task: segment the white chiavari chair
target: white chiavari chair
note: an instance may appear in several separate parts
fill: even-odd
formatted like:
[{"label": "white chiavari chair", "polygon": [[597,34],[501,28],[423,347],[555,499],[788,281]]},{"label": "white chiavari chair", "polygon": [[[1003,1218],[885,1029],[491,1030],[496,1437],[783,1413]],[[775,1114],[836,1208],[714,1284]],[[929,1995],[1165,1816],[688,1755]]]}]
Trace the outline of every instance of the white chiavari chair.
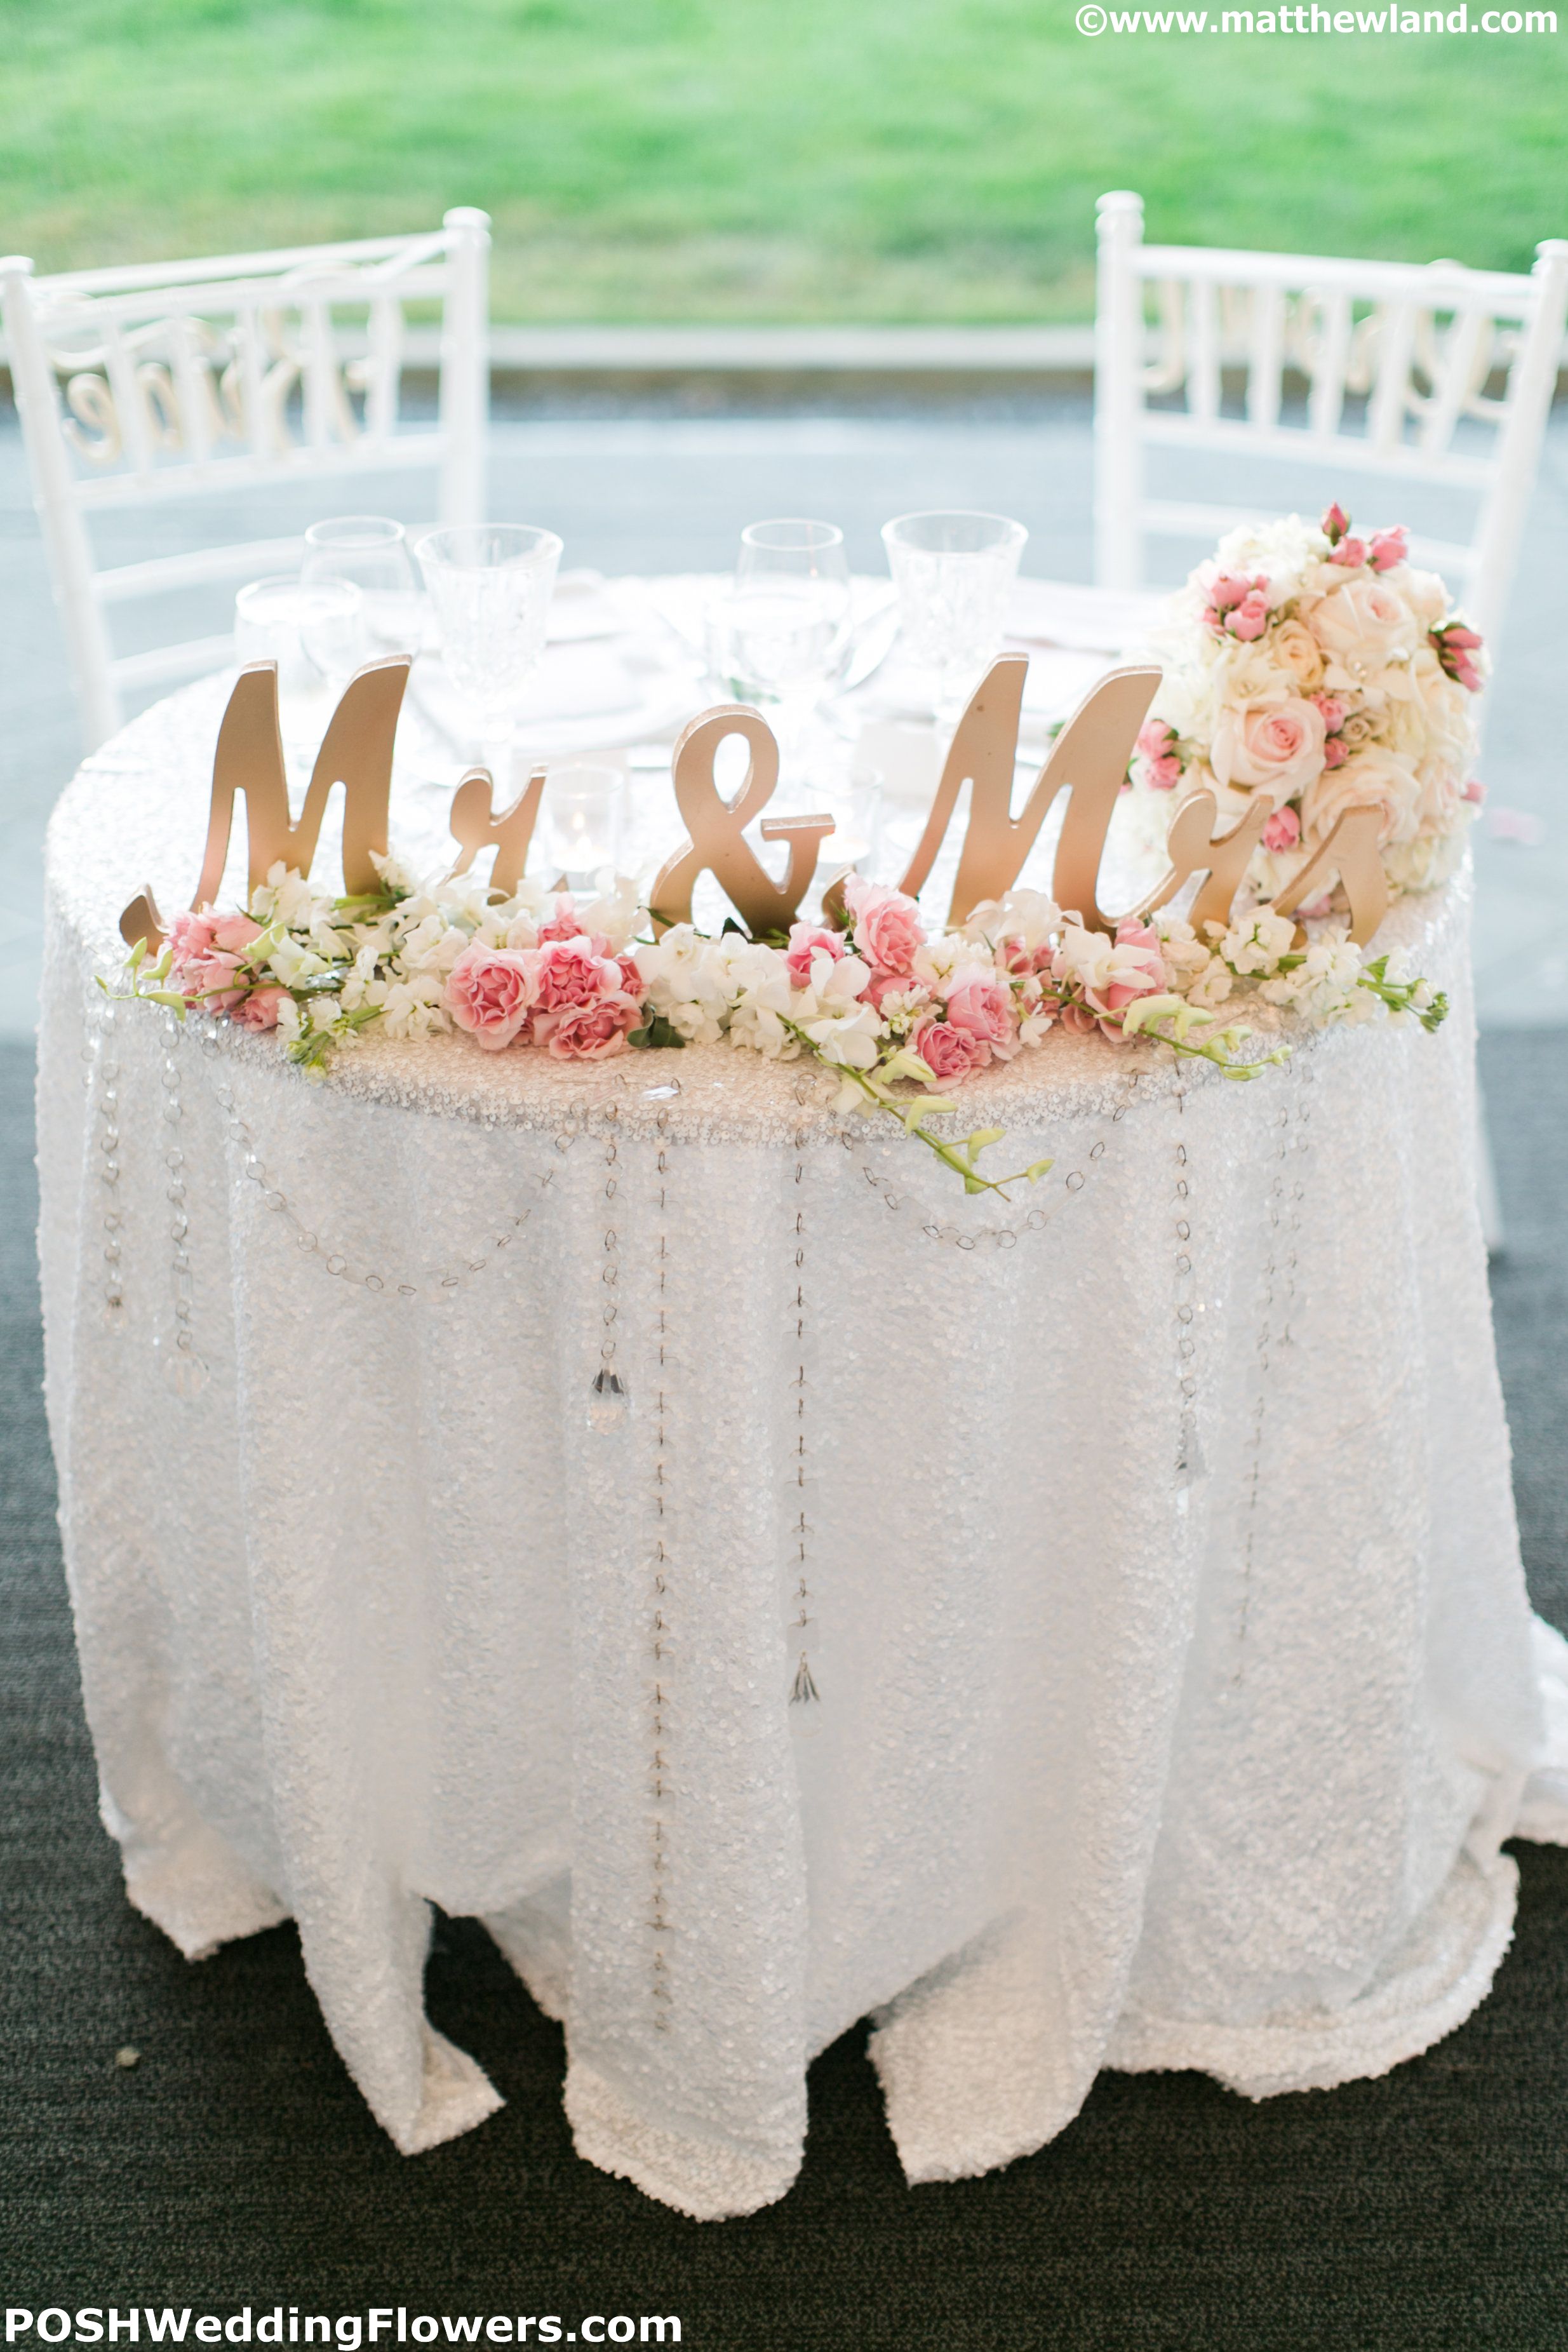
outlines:
[{"label": "white chiavari chair", "polygon": [[[299,538],[258,541],[100,568],[92,545],[94,518],[172,499],[428,468],[437,471],[439,519],[457,523],[483,520],[488,389],[488,216],[461,207],[428,234],[156,266],[112,268],[38,278],[26,258],[0,259],[5,329],[37,507],[89,750],[123,723],[126,702],[220,667],[231,655],[228,635],[203,637],[116,656],[110,624],[116,610],[298,565]],[[439,397],[433,423],[404,415],[410,306],[440,311]]]},{"label": "white chiavari chair", "polygon": [[1210,542],[1260,509],[1147,495],[1147,452],[1169,452],[1168,459],[1269,460],[1313,470],[1325,503],[1361,476],[1380,478],[1380,495],[1402,486],[1458,493],[1471,518],[1467,539],[1411,538],[1412,559],[1442,573],[1489,645],[1500,635],[1562,354],[1568,299],[1568,240],[1542,242],[1530,276],[1473,270],[1446,260],[1422,265],[1144,244],[1142,199],[1120,191],[1099,200],[1095,425],[1095,572],[1102,589],[1129,591],[1146,585],[1148,541],[1164,538]]},{"label": "white chiavari chair", "polygon": [[[1098,204],[1094,515],[1097,587],[1119,597],[1145,587],[1151,540],[1208,543],[1260,509],[1148,495],[1148,452],[1165,452],[1164,463],[1269,460],[1313,471],[1323,504],[1368,475],[1385,486],[1458,494],[1470,514],[1467,539],[1410,538],[1412,560],[1442,574],[1494,654],[1506,618],[1509,595],[1562,358],[1568,299],[1568,240],[1543,241],[1530,276],[1473,270],[1448,260],[1421,265],[1144,244],[1142,199],[1116,191]],[[1478,1139],[1478,1182],[1483,1231],[1493,1252],[1502,1247],[1501,1221],[1484,1113]]]}]

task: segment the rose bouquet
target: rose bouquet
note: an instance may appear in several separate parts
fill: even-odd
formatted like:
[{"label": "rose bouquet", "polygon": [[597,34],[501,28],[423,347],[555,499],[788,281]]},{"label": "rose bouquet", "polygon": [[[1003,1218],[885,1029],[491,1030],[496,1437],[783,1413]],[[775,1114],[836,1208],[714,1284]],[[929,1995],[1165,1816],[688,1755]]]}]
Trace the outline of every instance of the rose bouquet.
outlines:
[{"label": "rose bouquet", "polygon": [[851,875],[835,918],[795,923],[786,939],[755,940],[736,928],[710,937],[684,923],[656,931],[628,882],[585,906],[530,884],[500,899],[471,875],[420,886],[387,858],[376,896],[334,899],[277,865],[242,912],[203,908],[176,918],[160,958],[133,952],[131,992],[184,1013],[198,1009],[281,1037],[291,1058],[319,1076],[330,1053],[375,1030],[394,1040],[455,1033],[486,1052],[532,1049],[569,1062],[605,1060],[632,1048],[723,1043],[779,1060],[815,1059],[839,1076],[839,1109],[891,1115],[976,1192],[1037,1178],[1048,1162],[998,1179],[980,1172],[977,1155],[1002,1134],[988,1127],[956,1140],[927,1123],[956,1108],[952,1095],[982,1070],[1040,1047],[1053,1030],[1125,1044],[1140,1037],[1242,1080],[1285,1056],[1277,1038],[1259,1059],[1242,1056],[1251,1028],[1235,1015],[1250,998],[1270,1028],[1292,1013],[1316,1025],[1394,1013],[1436,1028],[1447,1007],[1425,982],[1364,956],[1332,926],[1298,949],[1296,925],[1262,909],[1201,940],[1176,914],[1121,922],[1113,938],[1027,889],[979,907],[962,929],[930,935],[912,898]]},{"label": "rose bouquet", "polygon": [[1170,624],[1155,639],[1166,672],[1131,769],[1150,829],[1163,838],[1174,802],[1201,788],[1216,793],[1222,814],[1239,818],[1256,793],[1267,793],[1272,811],[1247,880],[1260,902],[1276,897],[1352,806],[1378,810],[1382,862],[1395,892],[1429,888],[1447,879],[1461,858],[1466,829],[1484,794],[1469,772],[1475,748],[1474,698],[1486,680],[1481,640],[1451,608],[1442,581],[1409,563],[1403,527],[1358,537],[1336,503],[1315,528],[1298,518],[1231,533],[1173,600]]}]

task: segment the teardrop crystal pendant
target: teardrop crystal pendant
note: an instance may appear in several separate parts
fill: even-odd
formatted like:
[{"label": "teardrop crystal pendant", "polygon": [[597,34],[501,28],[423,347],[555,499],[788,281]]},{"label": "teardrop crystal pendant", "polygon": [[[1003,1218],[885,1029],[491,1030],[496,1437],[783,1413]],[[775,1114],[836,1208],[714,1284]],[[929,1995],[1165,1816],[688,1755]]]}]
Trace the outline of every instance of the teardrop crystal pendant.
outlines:
[{"label": "teardrop crystal pendant", "polygon": [[619,1374],[609,1367],[601,1367],[591,1382],[589,1410],[590,1425],[598,1432],[612,1433],[622,1426],[627,1417],[628,1391]]}]

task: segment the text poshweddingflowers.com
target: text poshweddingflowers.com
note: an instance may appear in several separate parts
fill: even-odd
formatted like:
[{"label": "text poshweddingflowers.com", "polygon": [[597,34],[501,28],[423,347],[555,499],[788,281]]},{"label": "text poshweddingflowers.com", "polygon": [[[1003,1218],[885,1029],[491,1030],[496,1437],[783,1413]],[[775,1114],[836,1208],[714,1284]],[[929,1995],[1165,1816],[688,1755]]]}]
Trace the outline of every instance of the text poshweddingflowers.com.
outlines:
[{"label": "text poshweddingflowers.com", "polygon": [[250,2305],[226,2317],[181,2307],[41,2307],[6,2306],[5,2344],[204,2343],[333,2346],[340,2352],[358,2352],[361,2345],[561,2344],[680,2344],[683,2324],[674,2315],[585,2314],[572,2326],[563,2315],[434,2315],[413,2312],[407,2306],[378,2306],[333,2317],[278,2305],[256,2314]]}]

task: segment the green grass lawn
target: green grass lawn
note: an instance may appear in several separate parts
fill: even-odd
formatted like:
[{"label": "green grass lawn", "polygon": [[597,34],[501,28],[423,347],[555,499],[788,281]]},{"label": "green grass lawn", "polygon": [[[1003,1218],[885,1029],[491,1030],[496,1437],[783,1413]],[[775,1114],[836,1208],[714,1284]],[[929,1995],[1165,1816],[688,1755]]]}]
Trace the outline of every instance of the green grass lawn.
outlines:
[{"label": "green grass lawn", "polygon": [[452,202],[480,203],[496,215],[496,315],[535,320],[1051,320],[1091,315],[1093,199],[1110,185],[1144,193],[1152,237],[1381,254],[1523,268],[1538,237],[1567,234],[1568,14],[1559,37],[1080,37],[1070,0],[320,0],[295,6],[245,0],[0,0],[0,248],[32,252],[43,268],[421,226]]}]

